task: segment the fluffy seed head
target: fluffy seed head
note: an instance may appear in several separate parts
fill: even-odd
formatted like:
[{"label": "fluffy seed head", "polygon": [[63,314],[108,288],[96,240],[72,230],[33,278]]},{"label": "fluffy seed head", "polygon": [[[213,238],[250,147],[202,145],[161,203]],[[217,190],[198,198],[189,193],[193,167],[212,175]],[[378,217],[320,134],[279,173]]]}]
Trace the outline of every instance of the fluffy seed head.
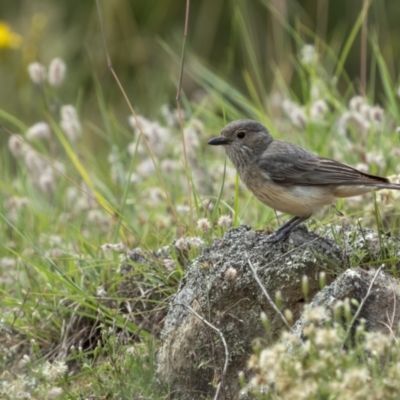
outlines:
[{"label": "fluffy seed head", "polygon": [[300,60],[303,65],[311,65],[315,64],[318,60],[318,55],[316,51],[314,46],[309,44],[305,44],[307,45],[304,45],[300,52]]},{"label": "fluffy seed head", "polygon": [[28,129],[25,135],[28,140],[46,140],[50,139],[51,135],[51,129],[48,123],[44,122],[38,122],[32,126]]},{"label": "fluffy seed head", "polygon": [[41,174],[45,171],[47,166],[43,159],[41,158],[40,157],[36,151],[29,149],[26,153],[24,159],[25,163],[27,167],[30,172],[35,174],[36,176]]},{"label": "fluffy seed head", "polygon": [[189,250],[190,246],[188,240],[185,238],[178,238],[180,239],[176,240],[174,244],[177,249],[182,251],[186,251]]},{"label": "fluffy seed head", "polygon": [[28,71],[30,78],[33,83],[37,85],[41,84],[45,81],[46,75],[46,70],[45,66],[44,66],[38,62],[34,62],[28,65]]},{"label": "fluffy seed head", "polygon": [[228,215],[221,215],[218,221],[218,225],[223,228],[229,228],[232,224],[232,217]]},{"label": "fluffy seed head", "polygon": [[61,86],[65,78],[67,68],[65,62],[60,58],[54,58],[51,62],[49,66],[48,77],[48,81],[51,86],[57,87]]},{"label": "fluffy seed head", "polygon": [[198,229],[204,233],[206,233],[210,231],[211,227],[211,225],[208,219],[206,218],[202,218],[197,221],[197,225]]},{"label": "fluffy seed head", "polygon": [[200,248],[204,246],[204,240],[198,237],[189,237],[191,238],[187,238],[188,243],[195,248]]},{"label": "fluffy seed head", "polygon": [[17,134],[14,134],[9,137],[8,144],[10,150],[14,157],[18,158],[24,156],[28,150],[29,149],[29,145],[25,143],[25,142],[22,136]]},{"label": "fluffy seed head", "polygon": [[75,143],[81,135],[81,125],[75,108],[71,105],[66,105],[61,107],[60,111],[61,117],[60,126],[66,135],[70,142]]},{"label": "fluffy seed head", "polygon": [[313,120],[317,120],[322,118],[326,113],[328,111],[328,107],[325,101],[323,100],[317,100],[312,104],[310,112],[310,115]]},{"label": "fluffy seed head", "polygon": [[51,170],[46,170],[45,172],[40,175],[38,183],[39,183],[39,187],[42,191],[44,193],[49,194],[53,194],[55,190],[55,182]]},{"label": "fluffy seed head", "polygon": [[363,106],[366,102],[365,98],[361,96],[355,96],[351,98],[349,102],[349,107],[351,111],[360,111],[362,104]]}]

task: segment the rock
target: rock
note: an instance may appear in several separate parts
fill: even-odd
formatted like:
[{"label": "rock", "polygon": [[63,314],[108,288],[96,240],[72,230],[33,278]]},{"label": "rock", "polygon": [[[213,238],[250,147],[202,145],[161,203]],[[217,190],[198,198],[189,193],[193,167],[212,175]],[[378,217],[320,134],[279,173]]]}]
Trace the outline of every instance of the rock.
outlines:
[{"label": "rock", "polygon": [[210,323],[222,331],[229,350],[229,363],[227,373],[223,380],[220,398],[233,399],[237,397],[239,390],[238,373],[243,370],[246,374],[246,363],[252,351],[252,340],[265,336],[265,330],[260,320],[260,313],[265,312],[271,322],[271,334],[265,344],[271,343],[278,338],[284,324],[268,303],[256,281],[248,264],[249,259],[255,268],[262,283],[273,300],[277,291],[281,291],[282,301],[282,310],[290,309],[295,321],[300,317],[305,300],[301,285],[303,275],[308,275],[308,295],[310,299],[320,290],[318,280],[320,271],[326,271],[328,284],[337,275],[348,266],[348,257],[342,248],[338,246],[334,240],[321,237],[302,228],[295,230],[287,241],[272,245],[267,242],[267,235],[263,232],[256,232],[244,226],[228,231],[221,239],[215,240],[210,247],[204,249],[201,255],[190,264],[175,297],[171,303],[162,334],[162,346],[158,355],[157,376],[161,382],[170,385],[176,399],[189,399],[213,396],[216,386],[220,380],[225,360],[225,351],[219,335],[188,310],[187,304]]},{"label": "rock", "polygon": [[[354,329],[357,323],[361,318],[365,320],[367,331],[389,334],[397,330],[400,320],[400,310],[398,306],[400,299],[400,285],[397,279],[387,275],[383,272],[379,273],[372,286],[371,284],[377,271],[374,270],[366,271],[360,268],[356,268],[347,270],[341,275],[330,285],[326,287],[314,297],[308,307],[311,309],[321,306],[328,310],[332,310],[338,301],[343,301],[347,298],[354,299],[360,304],[367,294],[371,285],[371,291],[365,303],[362,308],[356,323],[352,328]],[[301,337],[303,332],[304,327],[308,324],[303,314],[296,323],[293,328],[294,333]],[[358,307],[352,307],[353,314],[356,312]]]},{"label": "rock", "polygon": [[[186,306],[190,307],[223,333],[229,352],[229,365],[221,386],[220,399],[237,399],[239,394],[238,372],[243,371],[248,380],[247,360],[253,352],[252,344],[256,338],[262,338],[262,347],[267,347],[278,339],[284,325],[263,294],[248,264],[249,258],[263,285],[273,300],[278,290],[282,296],[281,310],[289,309],[293,313],[294,329],[300,337],[306,320],[302,314],[306,302],[301,286],[302,276],[308,275],[308,300],[313,299],[309,307],[323,306],[331,309],[336,301],[354,297],[360,304],[374,276],[376,265],[382,264],[382,260],[400,255],[400,240],[386,235],[352,226],[332,226],[320,228],[320,236],[301,227],[295,230],[286,241],[272,245],[267,242],[267,235],[244,226],[231,230],[204,249],[201,255],[190,263],[176,295],[170,305],[161,337],[162,343],[157,362],[157,376],[159,381],[170,386],[174,399],[184,400],[213,397],[221,377],[225,360],[225,350],[219,335],[191,312]],[[390,326],[397,326],[399,319],[400,288],[394,278],[380,273],[369,297],[359,317],[366,319],[366,330],[387,332]],[[268,338],[260,319],[261,311],[266,314],[271,323]],[[327,287],[320,291],[318,279],[320,271],[325,271]],[[350,265],[362,265],[372,270],[367,271],[360,268],[350,269]],[[389,259],[387,272],[398,267]]]}]

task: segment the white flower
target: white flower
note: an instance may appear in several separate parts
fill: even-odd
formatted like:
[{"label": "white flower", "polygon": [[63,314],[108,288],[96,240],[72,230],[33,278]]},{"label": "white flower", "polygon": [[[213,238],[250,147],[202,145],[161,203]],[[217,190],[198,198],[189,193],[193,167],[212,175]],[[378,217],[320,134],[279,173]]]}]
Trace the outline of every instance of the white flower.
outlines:
[{"label": "white flower", "polygon": [[360,111],[361,106],[366,103],[366,101],[364,97],[360,96],[355,96],[351,98],[349,102],[349,107],[351,111]]},{"label": "white flower", "polygon": [[370,108],[369,117],[372,122],[378,123],[382,123],[384,120],[384,111],[381,107],[376,105],[376,106]]},{"label": "white flower", "polygon": [[50,85],[57,87],[61,86],[65,78],[67,68],[65,62],[60,58],[54,58],[51,62],[49,66],[48,77],[48,81]]},{"label": "white flower", "polygon": [[165,104],[161,106],[160,110],[168,126],[174,126],[178,122],[175,117],[175,114],[171,111],[170,107],[166,104]]},{"label": "white flower", "polygon": [[76,108],[71,105],[66,105],[61,107],[60,111],[61,117],[60,126],[66,135],[70,142],[75,143],[81,134],[81,125],[77,115]]},{"label": "white flower", "polygon": [[46,69],[43,65],[38,62],[34,62],[28,65],[28,72],[31,79],[33,83],[37,85],[41,84],[45,81],[46,75]]},{"label": "white flower", "polygon": [[354,112],[347,112],[343,113],[338,122],[338,132],[343,135],[347,135],[347,130],[350,125],[357,129],[364,134],[371,128],[371,124],[367,118],[363,116],[360,112],[352,111]]},{"label": "white flower", "polygon": [[304,310],[304,317],[305,321],[310,322],[319,322],[327,320],[331,319],[330,318],[330,316],[325,307],[321,306],[314,307],[312,308],[308,305]]},{"label": "white flower", "polygon": [[206,218],[202,218],[197,221],[197,225],[198,229],[202,231],[204,233],[209,232],[211,228],[211,225],[208,219]]},{"label": "white flower", "polygon": [[55,187],[55,183],[51,169],[46,169],[46,171],[40,175],[38,183],[39,183],[39,186],[43,193],[51,194],[54,193]]},{"label": "white flower", "polygon": [[[143,134],[147,143],[151,150],[155,155],[160,156],[164,155],[166,146],[170,143],[171,135],[169,129],[162,126],[157,122],[151,121],[142,116],[138,115],[136,117],[130,116],[128,120],[134,131],[135,135]],[[140,154],[145,154],[147,150],[146,149],[144,143],[140,143],[138,150]],[[130,151],[131,155],[134,149],[133,147]]]},{"label": "white flower", "polygon": [[193,246],[195,248],[200,248],[204,246],[204,242],[201,238],[197,237],[189,237],[191,238],[187,238],[187,240],[191,246]]},{"label": "white flower", "polygon": [[162,265],[167,271],[168,272],[173,272],[176,267],[174,260],[167,258],[162,261]]},{"label": "white flower", "polygon": [[318,60],[318,56],[314,46],[309,44],[305,44],[307,45],[304,45],[300,52],[300,60],[303,65],[311,65],[317,62]]},{"label": "white flower", "polygon": [[80,125],[78,121],[66,120],[61,120],[60,122],[60,126],[63,131],[66,135],[68,139],[70,142],[75,143],[80,135],[81,131]]},{"label": "white flower", "polygon": [[126,248],[124,244],[122,243],[106,243],[100,246],[103,251],[112,251],[120,253],[122,253],[126,252]]},{"label": "white flower", "polygon": [[325,116],[326,112],[328,111],[328,107],[325,101],[323,100],[317,100],[312,104],[310,112],[310,115],[313,120],[318,120]]},{"label": "white flower", "polygon": [[180,238],[176,240],[174,244],[176,248],[182,251],[189,250],[189,243],[187,239],[185,238]]},{"label": "white flower", "polygon": [[24,159],[26,165],[30,173],[32,173],[36,175],[37,176],[41,174],[46,170],[47,166],[44,160],[39,156],[37,152],[33,150],[30,150],[26,152]]},{"label": "white flower", "polygon": [[193,158],[195,156],[195,152],[196,148],[198,148],[200,144],[199,139],[203,133],[204,129],[203,124],[200,120],[196,119],[190,120],[190,125],[184,129],[184,137],[186,149],[189,158]]},{"label": "white flower", "polygon": [[315,336],[314,340],[316,345],[320,347],[324,347],[333,346],[339,343],[340,343],[341,339],[340,335],[339,335],[337,330],[332,328],[320,328],[315,331]]},{"label": "white flower", "polygon": [[47,393],[47,398],[50,399],[55,399],[59,397],[63,392],[63,389],[60,387],[52,387]]},{"label": "white flower", "polygon": [[301,129],[305,128],[307,122],[307,118],[305,113],[303,109],[293,102],[291,100],[285,99],[282,103],[282,107],[285,113],[290,120],[291,120],[292,124]]},{"label": "white flower", "polygon": [[68,366],[62,361],[54,361],[52,364],[48,361],[46,361],[42,368],[42,373],[45,378],[49,381],[54,381],[62,377],[68,370]]},{"label": "white flower", "polygon": [[96,295],[99,297],[103,297],[107,295],[107,293],[105,289],[104,290],[104,285],[99,286],[96,290]]},{"label": "white flower", "polygon": [[44,122],[38,122],[29,128],[26,133],[26,138],[29,140],[43,139],[46,140],[50,139],[51,135],[51,129],[48,123]]},{"label": "white flower", "polygon": [[0,268],[8,269],[12,268],[16,266],[16,261],[14,258],[8,257],[2,257],[4,258],[0,258]]},{"label": "white flower", "polygon": [[369,120],[370,118],[371,106],[369,104],[365,103],[363,104],[361,104],[358,111],[359,111],[359,114],[363,116],[365,118]]},{"label": "white flower", "polygon": [[8,144],[10,150],[14,157],[18,158],[24,156],[28,150],[29,149],[29,145],[25,143],[25,142],[22,136],[17,134],[14,134],[9,137]]},{"label": "white flower", "polygon": [[153,161],[150,157],[148,157],[137,166],[137,172],[143,177],[147,177],[151,175],[155,172],[155,167]]},{"label": "white flower", "polygon": [[229,228],[232,224],[232,220],[231,216],[227,215],[221,215],[218,221],[218,225],[223,228]]}]

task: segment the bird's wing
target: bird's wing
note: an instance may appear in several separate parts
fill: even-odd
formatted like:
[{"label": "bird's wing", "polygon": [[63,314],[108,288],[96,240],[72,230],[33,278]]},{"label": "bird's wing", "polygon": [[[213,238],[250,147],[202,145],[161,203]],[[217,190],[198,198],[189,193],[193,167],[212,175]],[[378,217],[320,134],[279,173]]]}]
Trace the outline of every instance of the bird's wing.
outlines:
[{"label": "bird's wing", "polygon": [[347,185],[352,184],[365,185],[371,185],[390,182],[387,178],[366,174],[354,168],[336,161],[319,157],[302,148],[290,143],[275,140],[267,149],[264,153],[259,156],[257,163],[261,170],[265,173],[275,182],[282,185]]}]

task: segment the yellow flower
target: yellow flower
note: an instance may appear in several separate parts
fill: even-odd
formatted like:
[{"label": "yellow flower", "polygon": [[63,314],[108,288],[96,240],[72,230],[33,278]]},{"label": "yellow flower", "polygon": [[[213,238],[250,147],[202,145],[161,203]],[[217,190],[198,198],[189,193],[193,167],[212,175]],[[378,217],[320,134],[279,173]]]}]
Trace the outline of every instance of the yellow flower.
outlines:
[{"label": "yellow flower", "polygon": [[16,33],[12,31],[8,24],[4,23],[5,22],[0,22],[0,49],[7,48],[16,48],[20,47],[22,40],[21,36]]}]

